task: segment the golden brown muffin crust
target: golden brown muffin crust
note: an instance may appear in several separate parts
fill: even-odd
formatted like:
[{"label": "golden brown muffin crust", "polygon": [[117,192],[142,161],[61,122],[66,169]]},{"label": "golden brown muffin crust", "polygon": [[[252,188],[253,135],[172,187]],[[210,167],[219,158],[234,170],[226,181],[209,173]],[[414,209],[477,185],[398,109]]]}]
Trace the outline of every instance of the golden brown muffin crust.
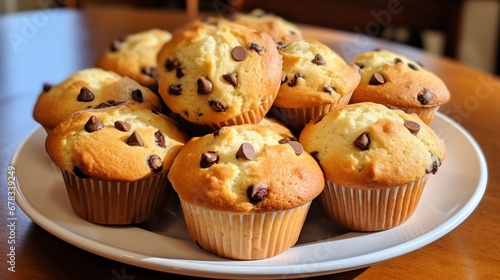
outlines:
[{"label": "golden brown muffin crust", "polygon": [[352,93],[359,83],[360,79],[360,75],[357,67],[353,64],[349,65],[335,52],[327,46],[315,40],[298,40],[290,43],[279,51],[283,56],[283,72],[282,83],[276,99],[274,103],[275,106],[286,108],[302,108],[313,107],[325,104],[335,104],[341,96],[345,96]]},{"label": "golden brown muffin crust", "polygon": [[261,101],[271,96],[275,96],[279,88],[281,74],[282,60],[271,37],[261,32],[253,31],[245,27],[228,23],[208,24],[201,22],[197,22],[175,34],[172,39],[164,45],[158,56],[158,72],[159,92],[165,103],[171,110],[190,122],[202,124],[219,123],[259,108]]},{"label": "golden brown muffin crust", "polygon": [[[75,167],[82,173],[95,179],[125,181],[133,181],[149,177],[158,172],[167,172],[174,158],[187,139],[183,132],[178,129],[177,124],[165,116],[154,112],[148,105],[132,102],[127,102],[119,105],[97,109],[89,109],[75,112],[48,133],[45,144],[47,152],[54,163],[62,169],[75,172]],[[101,124],[100,128],[94,131],[86,125],[93,116]],[[120,128],[116,121],[124,122],[129,125],[129,129]],[[140,141],[131,135],[138,132]],[[154,155],[158,157],[156,162],[150,162],[155,160]],[[142,142],[142,146],[135,143]]]},{"label": "golden brown muffin crust", "polygon": [[102,54],[97,60],[96,67],[115,72],[123,76],[129,77],[141,84],[150,88],[156,85],[156,74],[155,74],[157,54],[165,42],[171,39],[172,36],[170,32],[159,29],[150,29],[140,32],[130,34],[121,40],[116,40],[112,42],[111,49]]},{"label": "golden brown muffin crust", "polygon": [[[323,175],[318,165],[310,155],[304,152],[297,155],[291,145],[287,143],[280,144],[281,136],[270,129],[259,125],[240,125],[222,128],[214,134],[209,134],[202,137],[192,138],[181,151],[173,164],[169,174],[169,179],[182,200],[214,210],[241,212],[248,212],[287,209],[302,205],[316,197],[322,190],[324,186]],[[243,142],[251,143],[255,151],[255,158],[251,160],[235,156]],[[250,186],[263,186],[266,190],[265,198],[258,202],[252,203],[252,196],[248,194]],[[202,154],[212,152],[218,156],[218,162],[208,167],[202,167]]]},{"label": "golden brown muffin crust", "polygon": [[[141,101],[153,108],[161,110],[160,99],[152,91],[147,88],[142,86],[135,81],[127,77],[123,77],[113,72],[95,68],[89,68],[78,71],[60,83],[41,93],[38,98],[34,108],[33,115],[34,119],[43,126],[47,128],[53,128],[71,113],[93,107],[109,100],[132,101]],[[82,101],[82,89],[85,88],[92,93],[92,97],[84,93]]]},{"label": "golden brown muffin crust", "polygon": [[283,18],[274,14],[268,13],[260,9],[256,9],[248,13],[237,13],[230,18],[235,23],[260,31],[264,32],[272,37],[277,42],[283,42],[288,43],[293,41],[302,39],[302,34],[298,26],[291,22],[286,20]]},{"label": "golden brown muffin crust", "polygon": [[[351,103],[364,102],[372,102],[399,107],[411,108],[432,107],[448,102],[450,98],[450,94],[446,86],[441,79],[417,63],[399,54],[384,50],[361,53],[351,61],[361,66],[361,81],[355,91],[351,99]],[[379,75],[377,80],[373,77],[376,73]]]},{"label": "golden brown muffin crust", "polygon": [[[380,104],[365,102],[349,105],[340,110],[331,112],[307,124],[300,136],[300,141],[304,146],[305,150],[315,156],[323,170],[327,180],[343,186],[360,187],[386,187],[403,185],[417,180],[429,173],[435,173],[445,157],[445,148],[443,140],[414,114],[407,114],[397,109],[392,110]],[[365,150],[354,144],[354,141],[364,133],[368,133],[369,143]],[[414,135],[405,125],[406,120],[418,125],[419,129]]]}]

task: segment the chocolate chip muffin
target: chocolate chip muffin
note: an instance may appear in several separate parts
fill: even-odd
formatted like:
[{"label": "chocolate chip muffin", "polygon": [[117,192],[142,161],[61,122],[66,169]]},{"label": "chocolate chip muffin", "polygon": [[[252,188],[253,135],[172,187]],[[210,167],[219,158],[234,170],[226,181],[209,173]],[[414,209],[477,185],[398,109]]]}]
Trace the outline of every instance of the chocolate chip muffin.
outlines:
[{"label": "chocolate chip muffin", "polygon": [[415,114],[408,114],[398,109],[390,109],[383,105],[369,102],[346,105],[343,109],[333,111],[307,124],[299,138],[305,150],[315,157],[325,173],[326,184],[324,192],[320,196],[320,204],[327,217],[350,229],[360,231],[374,231],[392,228],[406,221],[413,214],[430,173],[434,175],[445,158],[445,146],[441,138]]},{"label": "chocolate chip muffin", "polygon": [[349,102],[352,93],[359,83],[360,77],[357,66],[353,64],[349,65],[335,52],[327,46],[315,40],[296,40],[281,48],[280,52],[283,56],[283,73],[280,90],[271,110],[273,114],[292,130],[298,136],[306,123],[317,116],[322,115],[332,110],[341,108]]},{"label": "chocolate chip muffin", "polygon": [[156,58],[159,50],[172,36],[170,32],[159,29],[151,29],[131,34],[123,38],[116,39],[110,44],[110,48],[99,57],[96,66],[103,69],[115,72],[123,76],[130,77],[142,85],[147,87],[155,91],[157,90],[156,73]]},{"label": "chocolate chip muffin", "polygon": [[113,72],[104,70],[97,68],[88,68],[76,72],[62,82],[53,86],[46,83],[43,87],[43,91],[39,96],[34,108],[33,115],[34,119],[44,127],[48,131],[52,129],[64,119],[72,113],[81,110],[93,107],[110,100],[119,101],[135,101],[147,104],[152,108],[157,110],[161,110],[160,98],[147,88],[142,86],[135,81],[127,77],[123,77]]},{"label": "chocolate chip muffin", "polygon": [[192,239],[205,250],[227,258],[242,259],[260,259],[270,257],[285,251],[296,243],[311,202],[324,189],[323,173],[312,156],[305,152],[299,142],[281,136],[268,127],[254,124],[241,125],[227,126],[211,134],[189,140],[174,161],[168,175],[173,187],[178,194],[189,233]]},{"label": "chocolate chip muffin", "polygon": [[205,130],[211,132],[222,126],[228,125],[260,122],[270,108],[275,98],[279,88],[281,74],[282,60],[271,37],[264,33],[254,31],[242,26],[225,22],[221,22],[217,24],[209,24],[197,21],[175,34],[172,39],[163,46],[158,56],[158,72],[159,92],[166,105],[176,114],[178,120],[187,126],[194,125],[195,129]]},{"label": "chocolate chip muffin", "polygon": [[167,173],[175,157],[187,139],[184,133],[179,130],[176,123],[164,115],[159,114],[147,105],[133,101],[128,103],[118,102],[107,102],[97,108],[78,111],[72,114],[48,133],[45,144],[47,153],[55,164],[61,169],[71,204],[76,214],[87,221],[102,224],[125,224],[138,223],[148,219],[157,213],[165,204],[169,191]]},{"label": "chocolate chip muffin", "polygon": [[229,18],[232,22],[243,25],[252,29],[264,32],[271,36],[278,44],[287,43],[296,40],[302,39],[301,31],[297,25],[275,14],[269,13],[261,9],[256,9],[247,13],[235,13]]},{"label": "chocolate chip muffin", "polygon": [[357,64],[361,70],[361,81],[355,91],[351,99],[351,103],[364,102],[373,102],[397,107],[408,113],[416,113],[425,123],[429,124],[433,118],[440,105],[447,103],[450,98],[450,94],[446,86],[440,78],[417,63],[399,54],[384,50],[377,50],[359,54],[354,58],[353,63]]}]

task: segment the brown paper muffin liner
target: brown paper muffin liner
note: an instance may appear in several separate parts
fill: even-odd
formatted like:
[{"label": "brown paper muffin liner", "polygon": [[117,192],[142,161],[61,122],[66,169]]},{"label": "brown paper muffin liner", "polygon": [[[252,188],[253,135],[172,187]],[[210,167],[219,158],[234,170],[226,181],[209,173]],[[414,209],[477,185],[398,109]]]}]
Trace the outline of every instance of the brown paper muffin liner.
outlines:
[{"label": "brown paper muffin liner", "polygon": [[351,98],[352,93],[346,95],[339,98],[336,103],[323,104],[318,106],[305,108],[289,108],[273,106],[271,110],[271,114],[286,125],[297,137],[306,124],[311,120],[317,117],[325,114],[333,110],[340,109],[346,106],[349,102]]},{"label": "brown paper muffin liner", "polygon": [[405,222],[414,212],[420,200],[424,188],[429,175],[425,175],[424,177],[417,181],[404,185],[379,189],[372,189],[354,188],[345,186],[341,186],[326,180],[325,190],[319,195],[319,204],[322,211],[327,218],[349,229],[356,231],[378,231],[393,228]]},{"label": "brown paper muffin liner", "polygon": [[211,210],[188,203],[181,199],[181,204],[188,231],[190,236],[202,249],[226,258],[245,260],[262,259],[271,257],[280,254],[294,245],[297,241],[310,207],[311,201],[301,206],[292,209],[255,213],[235,213]]},{"label": "brown paper muffin liner", "polygon": [[430,124],[435,115],[435,114],[440,106],[437,106],[433,107],[419,108],[417,109],[413,108],[409,108],[399,107],[400,109],[409,114],[413,113],[417,114],[422,121],[428,125]]},{"label": "brown paper muffin liner", "polygon": [[249,111],[245,113],[234,117],[225,121],[216,123],[202,124],[195,123],[184,119],[180,114],[174,113],[169,114],[170,117],[179,123],[182,129],[192,136],[201,136],[215,131],[224,126],[227,126],[243,124],[258,124],[265,116],[270,109],[277,95],[277,93],[262,100],[261,104],[258,108]]},{"label": "brown paper muffin liner", "polygon": [[66,187],[71,206],[76,214],[83,219],[92,223],[112,225],[120,225],[140,223],[152,217],[160,211],[165,205],[168,196],[172,188],[167,178],[168,171],[136,182],[110,181],[89,178],[85,179],[79,177],[68,171],[62,170],[62,174]]}]

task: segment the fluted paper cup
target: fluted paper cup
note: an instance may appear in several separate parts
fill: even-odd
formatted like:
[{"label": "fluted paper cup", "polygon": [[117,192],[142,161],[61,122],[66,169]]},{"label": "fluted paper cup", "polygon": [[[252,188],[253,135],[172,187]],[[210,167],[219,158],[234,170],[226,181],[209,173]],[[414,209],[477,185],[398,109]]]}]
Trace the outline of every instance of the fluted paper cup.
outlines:
[{"label": "fluted paper cup", "polygon": [[122,225],[139,223],[145,221],[158,213],[165,205],[168,196],[172,188],[168,181],[166,172],[141,180],[133,182],[113,181],[100,180],[91,178],[81,178],[68,171],[62,170],[62,174],[66,187],[71,206],[76,214],[83,219],[93,223],[111,225]]},{"label": "fluted paper cup", "polygon": [[181,199],[181,204],[188,231],[190,236],[202,249],[226,258],[245,260],[262,259],[271,257],[279,254],[285,251],[294,245],[297,241],[301,230],[310,207],[311,202],[295,208],[284,210],[254,213],[235,213],[211,210],[188,203]]},{"label": "fluted paper cup", "polygon": [[289,108],[274,106],[271,110],[271,114],[286,125],[297,137],[306,124],[311,120],[317,117],[325,114],[333,110],[340,109],[346,106],[349,102],[351,98],[352,93],[346,95],[339,98],[336,103],[322,104],[314,107],[300,108]]},{"label": "fluted paper cup", "polygon": [[338,185],[327,180],[324,191],[319,195],[319,204],[322,211],[329,219],[349,229],[356,231],[379,231],[395,227],[408,220],[415,210],[419,202],[429,175],[425,175],[422,179],[405,185],[378,189],[364,188],[356,188]]},{"label": "fluted paper cup", "polygon": [[409,114],[413,113],[417,114],[422,121],[428,125],[430,124],[435,115],[435,114],[440,106],[437,106],[433,107],[425,107],[416,109],[414,108],[410,108],[400,107],[398,108]]}]

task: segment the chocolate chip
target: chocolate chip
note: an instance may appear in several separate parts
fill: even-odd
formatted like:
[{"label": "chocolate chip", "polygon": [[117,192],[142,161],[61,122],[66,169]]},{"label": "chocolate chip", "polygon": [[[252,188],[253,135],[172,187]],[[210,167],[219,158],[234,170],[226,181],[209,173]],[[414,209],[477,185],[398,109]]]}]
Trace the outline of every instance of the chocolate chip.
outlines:
[{"label": "chocolate chip", "polygon": [[159,147],[166,148],[165,137],[161,130],[157,130],[154,134],[155,140],[155,142]]},{"label": "chocolate chip", "polygon": [[202,153],[200,163],[200,167],[203,168],[207,168],[219,162],[219,157],[216,152],[212,151],[208,151],[210,152],[206,152]]},{"label": "chocolate chip", "polygon": [[91,133],[99,130],[104,127],[104,126],[101,121],[94,116],[91,116],[84,126],[84,128],[87,132]]},{"label": "chocolate chip", "polygon": [[279,140],[278,141],[279,144],[287,144],[292,141],[296,141],[297,140],[293,137],[287,137],[283,138]]},{"label": "chocolate chip", "polygon": [[353,143],[355,146],[362,150],[366,150],[369,148],[370,142],[369,136],[368,132],[363,132],[362,134],[357,137]]},{"label": "chocolate chip", "polygon": [[365,67],[364,63],[360,62],[355,62],[355,64],[360,68],[358,69],[363,69]]},{"label": "chocolate chip", "polygon": [[174,84],[176,85],[171,85],[168,90],[168,93],[171,95],[181,95],[182,91],[182,89],[181,84]]},{"label": "chocolate chip", "polygon": [[138,146],[143,147],[144,145],[143,141],[141,137],[137,131],[135,131],[126,139],[126,143],[130,146]]},{"label": "chocolate chip", "polygon": [[322,88],[324,92],[328,93],[332,94],[331,93],[335,91],[335,89],[329,85],[327,85]]},{"label": "chocolate chip", "polygon": [[317,65],[324,65],[325,63],[325,62],[322,56],[318,53],[319,54],[316,54],[314,58],[311,62]]},{"label": "chocolate chip", "polygon": [[237,78],[238,74],[234,72],[232,73],[224,74],[222,77],[228,82],[235,87],[238,85],[238,80]]},{"label": "chocolate chip", "polygon": [[179,78],[183,77],[184,75],[184,74],[181,67],[177,67],[179,68],[176,68],[176,77]]},{"label": "chocolate chip", "polygon": [[246,160],[251,160],[255,159],[255,151],[253,147],[250,143],[246,142],[244,142],[237,151],[236,156],[237,159],[242,158]]},{"label": "chocolate chip", "polygon": [[105,102],[103,102],[97,105],[92,107],[92,108],[96,109],[107,108],[117,106],[125,103],[125,101],[109,100]]},{"label": "chocolate chip", "polygon": [[408,63],[408,67],[415,71],[418,71],[419,70],[418,66],[412,63]]},{"label": "chocolate chip", "polygon": [[202,95],[207,94],[211,92],[213,87],[212,83],[208,78],[202,77],[197,80],[197,87],[198,85],[197,93]]},{"label": "chocolate chip", "polygon": [[301,155],[304,150],[303,146],[297,141],[290,141],[288,144],[292,147],[294,151],[297,156]]},{"label": "chocolate chip", "polygon": [[163,163],[161,159],[158,155],[154,154],[150,156],[147,161],[148,165],[153,173],[157,173],[162,171],[163,167]]},{"label": "chocolate chip", "polygon": [[167,71],[171,71],[180,67],[180,63],[179,62],[176,58],[172,57],[168,57],[165,63],[165,67]]},{"label": "chocolate chip", "polygon": [[84,87],[82,87],[78,96],[77,95],[77,100],[81,102],[90,102],[94,100],[94,95],[88,88]]},{"label": "chocolate chip", "polygon": [[287,44],[286,42],[281,42],[281,41],[279,42],[275,42],[276,46],[279,51],[285,48],[286,48]]},{"label": "chocolate chip", "polygon": [[260,202],[266,198],[268,194],[268,190],[266,185],[262,184],[258,184],[256,185],[252,185],[247,188],[247,196],[251,204],[256,204]]},{"label": "chocolate chip", "polygon": [[142,91],[140,89],[136,89],[131,92],[132,99],[138,102],[142,103],[144,101]]},{"label": "chocolate chip", "polygon": [[298,83],[298,79],[303,77],[302,74],[298,73],[296,73],[291,81],[287,83],[289,85],[287,86],[293,87],[297,85]]},{"label": "chocolate chip", "polygon": [[245,48],[241,46],[237,46],[232,49],[231,54],[234,60],[235,59],[237,61],[243,61],[247,56],[247,52]]},{"label": "chocolate chip", "polygon": [[124,40],[122,39],[116,39],[112,41],[110,48],[111,52],[115,52],[118,51]]},{"label": "chocolate chip", "polygon": [[289,144],[292,148],[297,156],[301,154],[304,150],[303,147],[295,138],[291,137],[288,137],[281,139],[277,142],[280,144]]},{"label": "chocolate chip", "polygon": [[419,132],[420,128],[420,125],[416,122],[410,121],[406,121],[405,120],[404,125],[411,133],[415,135]]},{"label": "chocolate chip", "polygon": [[43,92],[47,92],[51,90],[53,86],[52,84],[48,83],[44,83],[43,86]]},{"label": "chocolate chip", "polygon": [[394,62],[395,64],[400,63],[404,62],[403,61],[401,58],[397,57],[394,59]]},{"label": "chocolate chip", "polygon": [[385,83],[385,80],[383,76],[379,73],[374,73],[370,79],[369,84],[372,85],[381,85]]},{"label": "chocolate chip", "polygon": [[219,101],[214,101],[210,100],[212,101],[208,101],[208,104],[210,108],[216,112],[223,112],[227,110],[229,108],[225,104]]},{"label": "chocolate chip", "polygon": [[260,44],[253,42],[252,42],[249,47],[252,50],[256,52],[258,53],[256,54],[262,55],[264,51],[264,49]]},{"label": "chocolate chip", "polygon": [[154,67],[145,67],[141,69],[141,73],[150,77],[155,77],[156,68]]},{"label": "chocolate chip", "polygon": [[417,96],[417,100],[423,105],[426,105],[431,102],[433,98],[432,93],[427,89],[425,88],[421,90]]},{"label": "chocolate chip", "polygon": [[431,159],[432,161],[430,165],[426,170],[426,173],[429,174],[431,173],[434,174],[436,173],[438,169],[441,164],[440,160],[435,156],[433,155],[432,154]]},{"label": "chocolate chip", "polygon": [[90,177],[90,176],[83,173],[78,167],[74,166],[72,171],[73,171],[74,174],[78,177],[83,178],[81,179],[86,179]]},{"label": "chocolate chip", "polygon": [[127,123],[123,121],[115,121],[114,126],[117,129],[124,132],[128,132],[129,131],[131,127],[130,124]]}]

